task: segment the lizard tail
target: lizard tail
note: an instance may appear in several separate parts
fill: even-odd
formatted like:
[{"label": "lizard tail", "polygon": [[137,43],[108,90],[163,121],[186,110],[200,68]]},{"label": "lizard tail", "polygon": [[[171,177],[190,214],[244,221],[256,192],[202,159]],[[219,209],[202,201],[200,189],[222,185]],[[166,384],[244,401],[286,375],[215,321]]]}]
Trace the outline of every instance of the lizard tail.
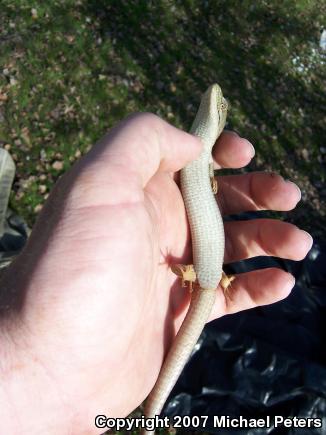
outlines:
[{"label": "lizard tail", "polygon": [[[146,401],[145,408],[145,414],[146,418],[153,418],[161,413],[163,407],[171,391],[191,354],[192,351],[210,315],[216,296],[216,289],[207,289],[197,288],[192,293],[191,303],[185,318],[180,328],[164,362],[158,379]],[[140,435],[152,435],[156,431],[149,431],[143,430]]]}]

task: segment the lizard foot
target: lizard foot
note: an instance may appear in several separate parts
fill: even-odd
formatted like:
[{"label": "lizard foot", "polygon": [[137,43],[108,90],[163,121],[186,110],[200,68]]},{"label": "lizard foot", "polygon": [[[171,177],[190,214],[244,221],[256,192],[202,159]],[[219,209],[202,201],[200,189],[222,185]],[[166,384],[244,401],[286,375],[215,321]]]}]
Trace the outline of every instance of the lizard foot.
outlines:
[{"label": "lizard foot", "polygon": [[212,161],[209,165],[209,171],[211,187],[214,194],[217,194],[218,190],[218,184],[217,180],[214,176],[214,169]]},{"label": "lizard foot", "polygon": [[189,288],[191,292],[193,289],[193,285],[196,281],[196,273],[192,264],[190,265],[176,264],[171,266],[171,269],[173,273],[174,273],[181,279],[182,283],[182,287],[185,287],[187,281],[189,284]]},{"label": "lizard foot", "polygon": [[211,181],[211,185],[213,193],[216,194],[217,194],[218,190],[218,183],[216,178],[214,177],[212,177],[210,181]]},{"label": "lizard foot", "polygon": [[224,292],[224,295],[230,299],[231,299],[229,290],[232,286],[232,282],[235,280],[235,276],[231,275],[230,276],[226,275],[222,270],[222,277],[220,283],[221,286]]}]

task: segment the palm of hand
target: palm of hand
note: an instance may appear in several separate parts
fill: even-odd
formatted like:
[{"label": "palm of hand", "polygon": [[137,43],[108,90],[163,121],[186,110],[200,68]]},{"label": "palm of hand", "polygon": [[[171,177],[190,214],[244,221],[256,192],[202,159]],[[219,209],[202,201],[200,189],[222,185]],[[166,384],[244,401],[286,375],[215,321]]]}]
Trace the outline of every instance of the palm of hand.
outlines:
[{"label": "palm of hand", "polygon": [[[176,280],[169,267],[170,255],[189,260],[190,248],[185,210],[180,191],[171,174],[157,172],[143,190],[132,195],[143,197],[143,200],[112,204],[110,195],[101,187],[107,168],[100,164],[94,172],[92,168],[74,182],[68,173],[60,180],[52,197],[47,205],[30,241],[30,248],[40,244],[39,232],[41,227],[51,242],[37,248],[40,252],[38,264],[29,298],[32,302],[28,320],[34,330],[44,331],[33,344],[43,356],[43,342],[50,342],[51,346],[46,348],[46,360],[52,352],[53,367],[47,367],[48,372],[57,373],[57,364],[64,364],[67,371],[67,387],[78,397],[104,389],[106,397],[114,397],[116,409],[110,407],[110,415],[127,414],[141,402],[157,376],[166,347],[171,341],[185,313],[190,294],[177,284],[170,296],[171,287]],[[123,392],[129,389],[136,393],[128,401]],[[66,205],[54,213],[57,203]],[[38,316],[41,310],[46,310],[47,316]],[[94,360],[97,366],[97,373],[92,372]],[[80,382],[81,372],[86,382]]]}]

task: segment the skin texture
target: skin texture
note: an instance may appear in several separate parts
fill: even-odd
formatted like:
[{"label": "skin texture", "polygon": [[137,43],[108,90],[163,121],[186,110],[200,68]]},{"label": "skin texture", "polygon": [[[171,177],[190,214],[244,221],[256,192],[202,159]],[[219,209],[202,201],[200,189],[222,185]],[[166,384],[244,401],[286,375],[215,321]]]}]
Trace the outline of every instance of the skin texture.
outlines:
[{"label": "skin texture", "polygon": [[[199,287],[192,292],[190,306],[184,321],[165,359],[156,383],[146,402],[144,411],[146,418],[152,418],[156,415],[160,415],[165,402],[182,371],[208,319],[216,298],[216,290],[221,280],[225,245],[225,241],[223,221],[213,192],[210,177],[215,175],[210,167],[212,163],[212,148],[225,127],[227,111],[227,103],[219,86],[215,84],[209,87],[202,97],[198,111],[190,131],[194,135],[201,138],[204,146],[199,157],[180,170],[181,191],[185,206],[190,227],[193,262],[197,282]],[[143,430],[141,435],[150,435],[155,432],[151,430]],[[182,275],[183,280],[188,279]]]},{"label": "skin texture", "polygon": [[210,176],[214,176],[214,172],[209,170],[209,166],[213,163],[212,158],[212,149],[216,141],[224,129],[227,113],[227,103],[219,86],[215,84],[208,88],[202,97],[198,111],[190,131],[194,135],[200,137],[204,145],[200,156],[181,170],[181,189],[186,209],[191,232],[193,261],[198,283],[202,289],[216,289],[221,279],[224,255],[224,229],[222,217],[212,190]]},{"label": "skin texture", "polygon": [[[176,172],[200,154],[201,144],[197,139],[171,126],[152,114],[138,114],[128,118],[113,129],[93,149],[62,177],[51,194],[27,245],[1,282],[0,303],[0,417],[3,433],[24,434],[77,434],[102,433],[103,429],[94,429],[94,415],[102,414],[119,417],[126,416],[142,402],[154,385],[164,357],[186,313],[189,301],[187,290],[180,288],[169,264],[190,262],[190,242],[184,206],[178,186]],[[227,247],[225,261],[233,261],[235,256],[246,258],[262,253],[299,260],[304,258],[311,246],[311,236],[292,225],[271,220],[266,236],[260,220],[250,224],[241,222],[226,226]],[[261,209],[289,210],[297,204],[300,194],[296,186],[276,175],[260,173],[220,178],[219,204],[223,213]],[[222,290],[218,289],[211,319],[259,305],[276,302],[288,295],[294,283],[292,276],[278,269],[266,269],[237,276],[233,288],[232,301],[225,300]],[[223,133],[214,150],[214,158],[224,167],[242,167],[252,159],[253,151],[251,144],[233,133]]]}]

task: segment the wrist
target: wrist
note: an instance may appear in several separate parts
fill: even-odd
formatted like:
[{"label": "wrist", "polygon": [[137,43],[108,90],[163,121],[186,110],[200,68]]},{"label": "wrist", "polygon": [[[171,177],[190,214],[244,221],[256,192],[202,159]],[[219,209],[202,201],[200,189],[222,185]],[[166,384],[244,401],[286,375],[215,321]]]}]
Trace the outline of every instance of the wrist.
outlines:
[{"label": "wrist", "polygon": [[0,419],[1,433],[9,433],[13,435],[45,433],[49,434],[68,433],[69,417],[67,409],[63,404],[63,400],[42,363],[34,353],[32,349],[23,344],[24,338],[10,331],[3,323],[0,327]]},{"label": "wrist", "polygon": [[12,353],[11,348],[11,342],[6,329],[2,324],[0,330],[0,418],[1,426],[2,430],[6,433],[18,434],[19,424],[18,426],[15,417],[15,410],[11,400],[9,396],[7,383],[9,381],[12,363],[11,357]]}]

